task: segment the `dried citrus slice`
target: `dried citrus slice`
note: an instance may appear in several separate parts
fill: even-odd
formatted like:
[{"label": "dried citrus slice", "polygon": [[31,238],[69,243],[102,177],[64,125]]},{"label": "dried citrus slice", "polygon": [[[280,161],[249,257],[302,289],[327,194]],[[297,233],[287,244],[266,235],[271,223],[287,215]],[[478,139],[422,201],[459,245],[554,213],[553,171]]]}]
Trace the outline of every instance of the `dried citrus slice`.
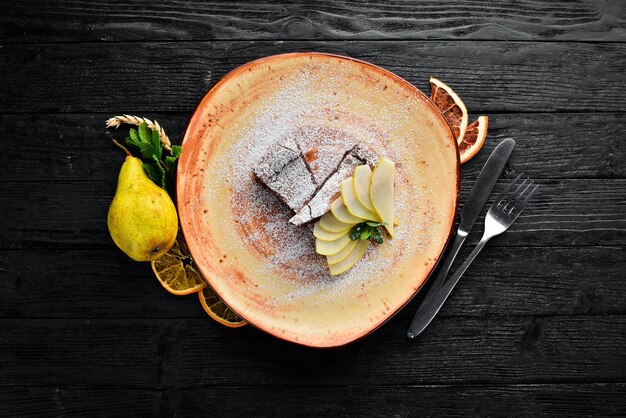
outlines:
[{"label": "dried citrus slice", "polygon": [[430,99],[443,114],[451,126],[458,143],[460,143],[466,131],[468,123],[468,112],[463,102],[457,94],[447,85],[436,78],[430,77],[431,93]]},{"label": "dried citrus slice", "polygon": [[201,275],[196,269],[182,234],[179,230],[175,243],[163,256],[151,262],[152,269],[162,286],[171,293],[177,295],[185,295],[196,292],[206,286],[206,283]]},{"label": "dried citrus slice", "polygon": [[488,122],[488,116],[480,116],[478,119],[468,126],[462,141],[459,145],[459,150],[461,163],[464,163],[472,158],[483,146],[487,134]]},{"label": "dried citrus slice", "polygon": [[224,303],[210,287],[211,286],[206,286],[198,293],[200,302],[206,313],[212,318],[218,322],[228,327],[235,328],[242,327],[248,323],[245,321],[229,308]]}]

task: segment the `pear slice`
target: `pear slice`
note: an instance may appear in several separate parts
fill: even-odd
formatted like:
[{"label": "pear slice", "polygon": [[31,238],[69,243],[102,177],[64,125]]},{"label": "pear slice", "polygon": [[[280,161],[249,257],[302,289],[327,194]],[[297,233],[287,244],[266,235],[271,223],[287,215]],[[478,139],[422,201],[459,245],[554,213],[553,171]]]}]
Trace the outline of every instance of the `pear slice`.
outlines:
[{"label": "pear slice", "polygon": [[319,239],[316,239],[316,252],[321,255],[333,255],[338,253],[352,241],[349,236],[349,232],[346,232],[343,236],[333,241],[323,241]]},{"label": "pear slice", "polygon": [[372,174],[372,178],[369,192],[371,201],[377,214],[379,215],[381,220],[386,223],[385,227],[391,236],[393,236],[394,220],[394,186],[395,164],[387,158],[383,157],[379,161]]},{"label": "pear slice", "polygon": [[351,240],[342,250],[337,253],[333,255],[327,255],[327,261],[329,265],[338,263],[342,261],[347,257],[348,257],[357,244],[357,240]]},{"label": "pear slice", "polygon": [[331,232],[326,230],[321,226],[320,221],[317,221],[314,226],[313,232],[313,236],[323,241],[333,241],[339,238],[346,233],[346,231],[336,232]]},{"label": "pear slice", "polygon": [[352,267],[362,258],[366,251],[368,244],[369,240],[357,240],[355,246],[348,256],[339,262],[334,264],[329,264],[330,275],[338,275],[348,270]]},{"label": "pear slice", "polygon": [[321,227],[325,230],[329,232],[344,232],[349,231],[354,224],[345,223],[337,220],[331,212],[328,212],[322,216],[319,221]]},{"label": "pear slice", "polygon": [[354,224],[360,223],[365,221],[365,219],[355,216],[348,212],[341,198],[341,196],[331,203],[330,209],[335,218],[340,221],[345,223]]},{"label": "pear slice", "polygon": [[360,165],[355,168],[353,176],[354,186],[356,196],[360,203],[369,211],[374,212],[375,210],[371,202],[369,194],[369,189],[371,181],[371,177],[372,171],[369,165]]},{"label": "pear slice", "polygon": [[344,204],[348,212],[352,215],[359,218],[380,222],[381,220],[377,214],[369,210],[362,205],[357,198],[354,186],[353,178],[349,177],[341,182],[341,196]]}]

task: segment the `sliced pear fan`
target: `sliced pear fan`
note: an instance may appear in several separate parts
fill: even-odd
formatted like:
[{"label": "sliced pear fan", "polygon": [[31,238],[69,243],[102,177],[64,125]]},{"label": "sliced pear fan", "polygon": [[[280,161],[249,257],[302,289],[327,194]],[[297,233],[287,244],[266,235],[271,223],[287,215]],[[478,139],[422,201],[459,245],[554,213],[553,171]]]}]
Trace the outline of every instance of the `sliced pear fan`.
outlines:
[{"label": "sliced pear fan", "polygon": [[394,218],[394,181],[395,165],[391,160],[382,157],[372,173],[372,179],[370,187],[370,197],[373,205],[382,222],[386,223],[385,227],[391,236],[393,236]]},{"label": "sliced pear fan", "polygon": [[348,212],[354,216],[362,219],[380,222],[380,217],[375,213],[369,210],[360,203],[356,196],[353,179],[352,177],[342,180],[341,187],[341,192],[342,200]]},{"label": "sliced pear fan", "polygon": [[350,230],[353,224],[345,223],[337,220],[331,212],[327,212],[327,213],[323,215],[320,219],[319,223],[322,228],[329,232],[345,232]]},{"label": "sliced pear fan", "polygon": [[313,233],[314,237],[319,239],[323,241],[333,241],[337,239],[346,234],[346,231],[336,232],[332,232],[325,230],[321,225],[319,220],[314,225]]},{"label": "sliced pear fan", "polygon": [[357,217],[348,212],[340,196],[334,201],[331,203],[330,210],[335,218],[340,221],[345,223],[352,224],[356,224],[365,221],[365,219]]},{"label": "sliced pear fan", "polygon": [[354,187],[357,198],[362,205],[369,211],[374,212],[375,210],[371,202],[369,194],[369,189],[371,182],[371,177],[372,171],[369,165],[360,165],[355,168],[353,176]]},{"label": "sliced pear fan", "polygon": [[355,246],[348,256],[339,262],[334,264],[329,264],[330,275],[338,275],[348,270],[354,266],[363,256],[367,250],[368,242],[367,240],[357,240]]},{"label": "sliced pear fan", "polygon": [[321,255],[332,255],[336,254],[342,250],[351,240],[348,233],[347,233],[335,241],[323,241],[319,239],[316,239],[316,252]]},{"label": "sliced pear fan", "polygon": [[395,164],[387,158],[381,158],[373,172],[368,165],[357,166],[352,176],[342,181],[340,186],[341,197],[331,203],[329,212],[322,216],[314,226],[313,233],[316,239],[316,252],[321,255],[325,254],[331,275],[338,275],[345,272],[351,268],[364,256],[370,240],[352,240],[349,235],[353,226],[366,221],[384,222],[389,234],[393,236],[395,220],[394,215],[394,188]]}]

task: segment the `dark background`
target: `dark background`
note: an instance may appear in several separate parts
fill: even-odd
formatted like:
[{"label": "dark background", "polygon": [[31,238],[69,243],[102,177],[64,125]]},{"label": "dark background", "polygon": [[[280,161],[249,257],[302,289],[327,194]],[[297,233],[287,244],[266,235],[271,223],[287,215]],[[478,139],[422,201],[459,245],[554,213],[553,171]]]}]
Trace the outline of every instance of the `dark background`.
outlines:
[{"label": "dark background", "polygon": [[[626,2],[594,0],[568,2],[523,0],[479,2],[453,1],[282,2],[92,1],[0,1],[0,415],[36,415],[119,416],[150,415],[260,416],[334,415],[381,416],[605,416],[626,414],[626,111]],[[541,189],[511,230],[489,243],[426,332],[413,341],[404,337],[410,318],[423,294],[370,337],[339,350],[319,351],[288,344],[251,328],[225,329],[202,312],[196,296],[174,297],[162,289],[147,264],[133,263],[114,246],[107,232],[106,215],[123,155],[104,140],[104,121],[113,114],[128,113],[157,119],[177,143],[199,99],[228,71],[258,57],[290,51],[327,51],[367,60],[399,74],[428,93],[428,76],[439,76],[461,95],[473,116],[488,114],[490,125],[487,143],[477,157],[463,167],[462,202],[492,148],[506,136],[518,141],[511,163],[537,180]],[[482,220],[474,229],[460,259],[470,251],[482,232]]]}]

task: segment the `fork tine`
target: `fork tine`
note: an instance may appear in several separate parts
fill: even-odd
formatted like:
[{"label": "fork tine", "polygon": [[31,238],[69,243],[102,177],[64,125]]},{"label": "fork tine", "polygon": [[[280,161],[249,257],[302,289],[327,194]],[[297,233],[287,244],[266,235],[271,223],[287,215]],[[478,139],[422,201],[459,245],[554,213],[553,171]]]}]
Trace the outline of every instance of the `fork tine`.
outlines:
[{"label": "fork tine", "polygon": [[533,194],[534,194],[538,187],[538,185],[534,185],[536,186],[522,198],[524,194],[533,183],[532,180],[531,182],[518,198],[519,200],[515,202],[509,213],[510,216],[514,209],[516,211],[515,220],[525,207]]},{"label": "fork tine", "polygon": [[519,193],[517,193],[516,197],[510,202],[508,203],[512,203],[512,207],[510,209],[508,213],[509,216],[517,206],[520,203],[524,201],[523,198],[525,199],[524,195],[534,183],[534,182],[535,181],[531,180],[530,181],[523,190]]},{"label": "fork tine", "polygon": [[[507,197],[506,203],[502,208],[503,213],[507,208],[508,208],[510,204],[514,204],[521,194],[522,193],[518,193],[519,191],[526,183],[526,182],[531,179],[527,177],[523,181],[517,188],[508,194]],[[527,185],[526,188],[528,187]],[[524,191],[526,190],[525,188]]]},{"label": "fork tine", "polygon": [[496,207],[499,207],[502,203],[504,199],[512,188],[515,183],[522,177],[523,173],[520,173],[509,185],[498,197],[495,201],[494,203]]}]

